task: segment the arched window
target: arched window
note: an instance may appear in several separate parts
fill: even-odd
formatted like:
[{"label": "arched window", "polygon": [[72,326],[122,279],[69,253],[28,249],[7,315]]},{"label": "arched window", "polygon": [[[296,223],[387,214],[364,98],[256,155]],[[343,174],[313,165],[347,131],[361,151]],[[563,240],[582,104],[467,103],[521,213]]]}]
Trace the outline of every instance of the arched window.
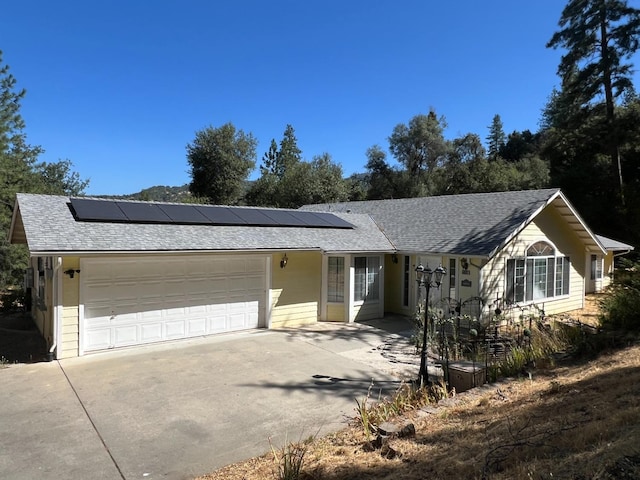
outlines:
[{"label": "arched window", "polygon": [[516,303],[533,301],[537,302],[556,297],[569,294],[570,264],[569,257],[559,256],[555,248],[546,241],[538,241],[529,247],[524,258],[507,259],[506,297],[509,302]]}]

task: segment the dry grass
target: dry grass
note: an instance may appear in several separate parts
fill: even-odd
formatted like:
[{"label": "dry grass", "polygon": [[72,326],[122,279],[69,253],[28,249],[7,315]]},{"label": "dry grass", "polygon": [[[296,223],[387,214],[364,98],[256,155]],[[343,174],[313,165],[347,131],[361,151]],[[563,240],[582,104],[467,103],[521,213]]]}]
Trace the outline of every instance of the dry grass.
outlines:
[{"label": "dry grass", "polygon": [[[397,423],[413,422],[417,431],[414,438],[391,440],[391,447],[400,454],[390,460],[367,448],[367,440],[361,427],[354,426],[315,441],[308,445],[300,478],[334,480],[361,479],[381,480],[386,479],[530,479],[640,479],[640,344],[636,343],[621,350],[608,352],[588,361],[557,366],[546,370],[535,370],[532,379],[513,379],[470,391],[421,410],[406,413]],[[257,480],[277,478],[277,467],[271,454],[228,466],[199,480]]]}]

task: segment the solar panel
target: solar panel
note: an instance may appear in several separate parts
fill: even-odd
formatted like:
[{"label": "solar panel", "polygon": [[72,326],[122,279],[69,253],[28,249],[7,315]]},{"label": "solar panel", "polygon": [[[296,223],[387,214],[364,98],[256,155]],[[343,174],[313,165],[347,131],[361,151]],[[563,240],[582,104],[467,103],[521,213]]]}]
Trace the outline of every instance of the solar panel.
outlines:
[{"label": "solar panel", "polygon": [[205,225],[236,226],[264,226],[330,228],[354,228],[354,226],[331,213],[294,210],[253,208],[249,207],[232,207],[188,204],[164,204],[143,202],[72,198],[70,202],[76,220],[85,221],[139,223]]},{"label": "solar panel", "polygon": [[234,213],[231,208],[218,206],[204,206],[198,205],[194,207],[208,219],[208,224],[221,225],[244,225],[248,223]]},{"label": "solar panel", "polygon": [[206,224],[210,223],[209,219],[202,214],[196,207],[195,205],[187,204],[182,205],[170,204],[158,204],[159,208],[175,223],[180,224]]},{"label": "solar panel", "polygon": [[281,210],[270,209],[268,210],[259,210],[273,220],[279,226],[304,227],[310,226],[309,224],[289,211]]},{"label": "solar panel", "polygon": [[353,225],[337,216],[331,213],[321,212],[307,212],[319,219],[315,226],[325,226],[335,228],[353,228]]},{"label": "solar panel", "polygon": [[115,202],[117,206],[121,209],[126,216],[128,220],[134,223],[173,223],[171,219],[161,210],[157,204],[136,202]]},{"label": "solar panel", "polygon": [[126,222],[128,219],[119,207],[112,201],[107,201],[91,199],[87,199],[71,198],[71,205],[75,213],[75,217],[79,220],[88,221],[109,221]]},{"label": "solar panel", "polygon": [[278,223],[258,209],[244,208],[233,208],[233,213],[237,215],[249,225],[262,226],[278,226]]}]

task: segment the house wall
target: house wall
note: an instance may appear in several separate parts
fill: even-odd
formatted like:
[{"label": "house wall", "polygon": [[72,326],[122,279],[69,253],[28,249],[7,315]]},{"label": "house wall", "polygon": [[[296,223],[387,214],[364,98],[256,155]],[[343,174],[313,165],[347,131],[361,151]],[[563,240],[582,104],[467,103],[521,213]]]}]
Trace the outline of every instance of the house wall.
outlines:
[{"label": "house wall", "polygon": [[604,256],[603,275],[602,282],[601,284],[603,289],[607,287],[612,284],[614,273],[614,256],[613,252],[609,252]]},{"label": "house wall", "polygon": [[322,274],[322,254],[318,252],[287,252],[288,262],[286,268],[279,268],[282,255],[274,254],[272,258],[271,311],[271,328],[282,328],[318,322],[321,292]]},{"label": "house wall", "polygon": [[31,315],[37,328],[45,339],[48,347],[52,344],[54,335],[53,315],[54,309],[54,298],[53,279],[54,271],[51,257],[34,257],[30,259],[30,265],[33,269],[33,282],[31,285]]},{"label": "house wall", "polygon": [[490,302],[497,298],[503,299],[505,295],[506,263],[508,259],[513,258],[524,257],[529,246],[538,241],[545,240],[555,246],[560,256],[569,256],[571,264],[569,295],[541,303],[535,302],[549,314],[559,313],[582,308],[584,300],[586,264],[586,256],[585,247],[569,225],[552,206],[548,206],[528,225],[500,252],[490,260],[482,269],[483,284],[480,295]]},{"label": "house wall", "polygon": [[401,314],[408,314],[407,308],[403,307],[402,303],[403,287],[403,282],[402,278],[403,272],[403,255],[396,255],[397,263],[393,262],[394,255],[384,255],[384,261],[385,279],[384,300],[385,312]]},{"label": "house wall", "polygon": [[326,321],[335,322],[346,322],[345,308],[345,304],[333,303],[328,303],[327,308]]},{"label": "house wall", "polygon": [[[73,279],[67,274],[62,275],[62,313],[60,334],[57,358],[59,359],[78,356],[79,352],[79,297],[80,274],[75,274]],[[76,270],[80,268],[80,261],[79,257],[64,257],[61,268],[64,271],[68,269],[72,269]]]}]

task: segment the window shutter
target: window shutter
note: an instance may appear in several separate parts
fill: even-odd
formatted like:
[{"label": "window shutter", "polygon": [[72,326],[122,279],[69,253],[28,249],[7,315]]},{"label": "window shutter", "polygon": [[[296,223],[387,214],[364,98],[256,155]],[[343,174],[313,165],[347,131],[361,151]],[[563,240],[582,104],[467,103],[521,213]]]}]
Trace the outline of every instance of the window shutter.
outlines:
[{"label": "window shutter", "polygon": [[515,293],[514,289],[515,271],[515,259],[508,259],[507,262],[506,284],[506,288],[505,297],[508,302],[515,303]]},{"label": "window shutter", "polygon": [[563,295],[565,295],[569,294],[570,272],[570,259],[569,257],[565,257],[561,260],[563,260]]}]

